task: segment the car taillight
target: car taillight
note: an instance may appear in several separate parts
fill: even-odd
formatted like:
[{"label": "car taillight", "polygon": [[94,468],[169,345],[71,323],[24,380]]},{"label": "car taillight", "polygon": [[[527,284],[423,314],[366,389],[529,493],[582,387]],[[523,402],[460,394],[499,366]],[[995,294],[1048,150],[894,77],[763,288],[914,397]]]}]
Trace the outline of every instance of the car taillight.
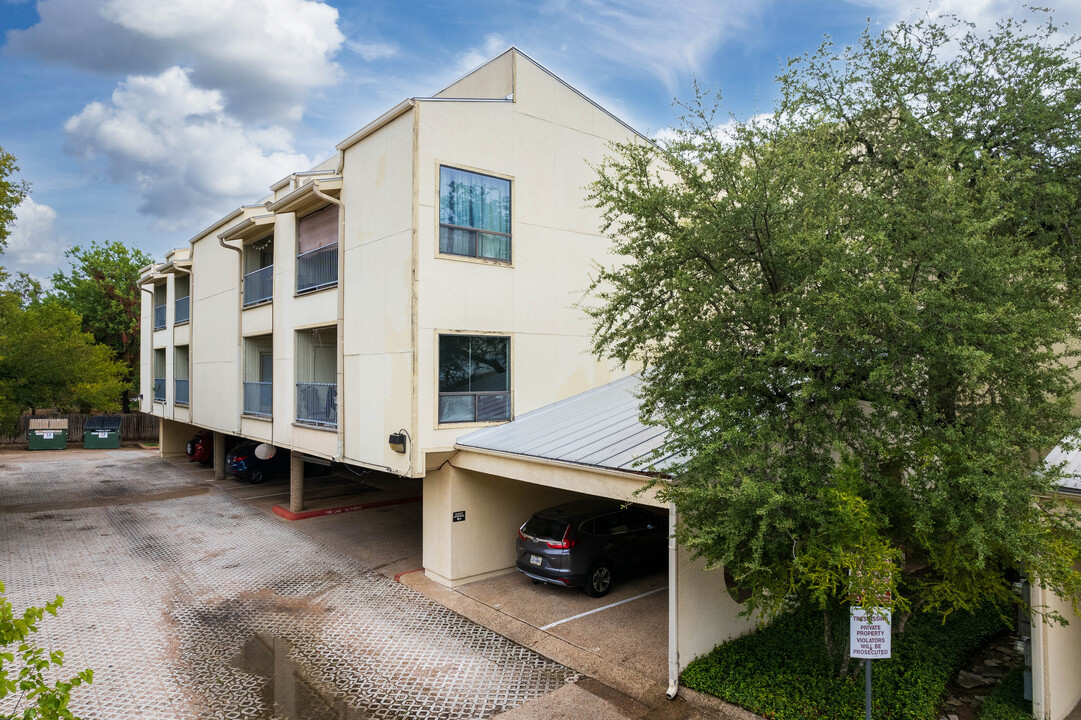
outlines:
[{"label": "car taillight", "polygon": [[547,541],[546,543],[549,548],[554,549],[569,549],[574,546],[576,541],[572,539],[568,541],[570,526],[568,525],[564,533],[562,540],[558,542]]},{"label": "car taillight", "polygon": [[246,461],[248,458],[248,456],[234,456],[234,460],[235,462]]},{"label": "car taillight", "polygon": [[519,529],[518,534],[519,539],[524,541],[528,540],[527,536],[525,536],[521,529]]}]

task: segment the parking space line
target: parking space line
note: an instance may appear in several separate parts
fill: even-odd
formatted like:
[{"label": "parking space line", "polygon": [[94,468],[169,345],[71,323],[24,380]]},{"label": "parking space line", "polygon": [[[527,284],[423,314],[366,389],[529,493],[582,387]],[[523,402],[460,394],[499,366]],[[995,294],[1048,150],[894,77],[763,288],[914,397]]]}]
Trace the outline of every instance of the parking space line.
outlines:
[{"label": "parking space line", "polygon": [[649,596],[668,589],[668,586],[663,586],[636,596],[629,598],[563,619],[549,624],[539,628],[541,630],[547,630],[564,623],[568,622],[605,610],[639,599]]}]

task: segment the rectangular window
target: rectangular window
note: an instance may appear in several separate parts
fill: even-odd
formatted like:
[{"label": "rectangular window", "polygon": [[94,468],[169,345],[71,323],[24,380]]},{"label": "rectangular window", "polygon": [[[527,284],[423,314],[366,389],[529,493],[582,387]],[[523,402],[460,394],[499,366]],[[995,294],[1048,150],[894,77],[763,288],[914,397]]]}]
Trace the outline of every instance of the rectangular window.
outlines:
[{"label": "rectangular window", "polygon": [[243,303],[245,307],[271,301],[273,294],[273,235],[244,246]]},{"label": "rectangular window", "polygon": [[439,402],[438,421],[444,423],[510,420],[511,411],[509,353],[510,337],[488,336],[439,335]]},{"label": "rectangular window", "polygon": [[272,417],[273,381],[273,335],[265,335],[244,338],[243,414],[265,417]]},{"label": "rectangular window", "polygon": [[337,281],[337,252],[339,221],[338,207],[334,204],[300,218],[297,223],[297,293],[312,291],[335,285]]},{"label": "rectangular window", "polygon": [[152,365],[153,379],[152,389],[154,401],[159,402],[164,402],[166,398],[166,350],[163,348],[153,349]]},{"label": "rectangular window", "polygon": [[176,346],[174,350],[174,403],[181,405],[188,405],[190,400],[189,375],[189,347],[185,345],[183,346]]},{"label": "rectangular window", "polygon": [[186,275],[179,275],[175,277],[174,286],[175,301],[174,306],[174,324],[180,324],[188,322],[190,318],[190,276]]},{"label": "rectangular window", "polygon": [[166,303],[167,292],[165,283],[160,283],[154,286],[153,330],[167,328]]},{"label": "rectangular window", "polygon": [[511,259],[511,184],[509,180],[440,166],[439,247],[441,253],[473,257],[509,263]]},{"label": "rectangular window", "polygon": [[332,326],[296,332],[296,421],[323,427],[337,427],[337,328]]}]

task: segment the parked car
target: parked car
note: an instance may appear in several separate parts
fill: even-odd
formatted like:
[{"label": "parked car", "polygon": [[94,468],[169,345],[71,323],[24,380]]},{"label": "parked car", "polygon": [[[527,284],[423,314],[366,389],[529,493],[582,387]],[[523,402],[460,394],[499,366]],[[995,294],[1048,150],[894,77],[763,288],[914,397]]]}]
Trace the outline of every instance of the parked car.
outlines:
[{"label": "parked car", "polygon": [[[255,451],[263,443],[252,441],[243,441],[226,455],[226,469],[238,478],[256,484],[260,483],[269,478],[286,475],[290,473],[290,450],[268,446],[273,449],[273,454],[265,458],[260,458]],[[313,463],[305,463],[305,476],[323,475],[329,473],[329,467]]]},{"label": "parked car", "polygon": [[535,581],[582,588],[592,597],[599,597],[608,593],[615,578],[634,572],[663,566],[667,558],[668,530],[666,517],[650,508],[598,498],[575,501],[543,510],[534,514],[520,528],[516,545],[517,555],[516,568]]},{"label": "parked car", "polygon": [[203,465],[212,465],[213,461],[213,433],[204,431],[196,434],[187,444],[186,449],[186,455],[190,461],[196,461]]}]

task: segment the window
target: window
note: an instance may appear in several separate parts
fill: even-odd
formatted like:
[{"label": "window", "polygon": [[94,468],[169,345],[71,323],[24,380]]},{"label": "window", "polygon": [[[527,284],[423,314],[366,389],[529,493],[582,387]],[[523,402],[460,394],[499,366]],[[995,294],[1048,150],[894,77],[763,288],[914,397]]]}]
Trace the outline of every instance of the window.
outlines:
[{"label": "window", "polygon": [[174,403],[181,405],[188,405],[190,400],[189,387],[189,348],[186,344],[182,346],[176,346],[174,350]]},{"label": "window", "polygon": [[264,335],[244,338],[243,414],[265,417],[272,417],[273,379],[273,335]]},{"label": "window", "polygon": [[337,330],[334,326],[296,331],[296,422],[325,427],[337,427]]},{"label": "window", "polygon": [[510,180],[440,166],[439,248],[441,253],[479,258],[509,263],[511,259],[511,247]]},{"label": "window", "polygon": [[273,235],[244,246],[243,304],[245,307],[271,301],[273,294]]},{"label": "window", "polygon": [[339,214],[337,205],[332,205],[300,218],[297,223],[297,272],[296,289],[297,293],[312,291],[336,285],[337,279]]},{"label": "window", "polygon": [[153,330],[167,328],[166,305],[167,290],[165,283],[159,283],[154,286]]},{"label": "window", "polygon": [[174,304],[174,324],[180,324],[189,322],[190,316],[190,276],[186,275],[179,275],[175,277],[174,286],[175,294],[176,298]]},{"label": "window", "polygon": [[152,389],[154,401],[163,403],[166,399],[166,379],[165,375],[166,365],[166,350],[163,348],[153,349],[152,367],[153,375]]},{"label": "window", "polygon": [[510,337],[488,336],[439,335],[439,398],[438,421],[444,423],[509,420],[511,412],[509,353]]}]

